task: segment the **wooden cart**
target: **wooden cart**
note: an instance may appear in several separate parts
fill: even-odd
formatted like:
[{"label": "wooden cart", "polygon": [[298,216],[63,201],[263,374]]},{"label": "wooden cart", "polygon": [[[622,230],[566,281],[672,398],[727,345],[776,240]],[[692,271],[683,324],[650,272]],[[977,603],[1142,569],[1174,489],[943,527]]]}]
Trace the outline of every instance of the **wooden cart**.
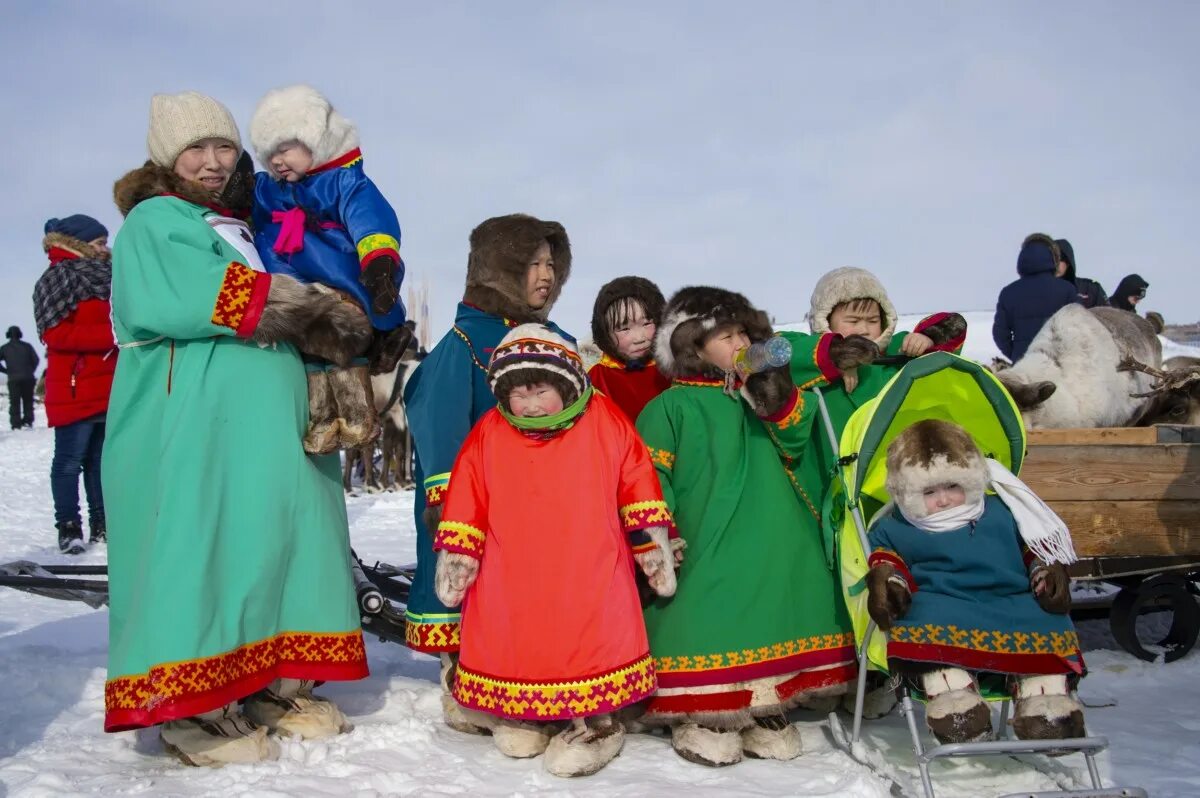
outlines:
[{"label": "wooden cart", "polygon": [[[1163,425],[1141,428],[1031,430],[1022,479],[1068,523],[1080,561],[1071,571],[1075,579],[1110,582],[1121,587],[1113,596],[1082,604],[1072,613],[1084,618],[1107,614],[1116,641],[1130,653],[1150,661],[1160,656],[1170,662],[1190,651],[1200,633],[1200,607],[1196,600],[1200,568],[1200,427]],[[1174,613],[1166,635],[1139,633],[1139,616],[1167,611]]]}]

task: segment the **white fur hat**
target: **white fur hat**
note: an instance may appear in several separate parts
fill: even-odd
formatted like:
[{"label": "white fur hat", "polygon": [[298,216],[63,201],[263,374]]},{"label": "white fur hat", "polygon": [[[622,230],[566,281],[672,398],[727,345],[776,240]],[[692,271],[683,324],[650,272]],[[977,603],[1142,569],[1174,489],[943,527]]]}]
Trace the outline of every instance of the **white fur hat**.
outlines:
[{"label": "white fur hat", "polygon": [[147,142],[150,158],[155,164],[171,170],[180,154],[191,145],[206,138],[219,138],[234,142],[240,154],[242,147],[239,131],[232,115],[224,105],[209,96],[191,91],[178,94],[154,94],[151,100],[149,128]]},{"label": "white fur hat", "polygon": [[353,123],[337,112],[323,95],[311,86],[300,84],[269,91],[259,102],[252,118],[250,128],[251,142],[260,163],[274,175],[268,160],[281,144],[297,140],[311,150],[314,166],[320,166],[358,147],[359,139],[357,130]]},{"label": "white fur hat", "polygon": [[897,314],[881,282],[870,271],[855,267],[841,267],[828,272],[819,279],[812,295],[809,319],[812,332],[822,334],[830,331],[829,317],[837,305],[857,299],[872,299],[879,303],[883,316],[883,332],[876,342],[882,351],[889,344],[897,323]]},{"label": "white fur hat", "polygon": [[910,519],[922,518],[930,514],[924,504],[923,492],[926,488],[955,482],[964,489],[968,504],[981,499],[990,480],[987,464],[973,438],[961,426],[941,420],[922,420],[906,428],[888,447],[886,487],[892,499]]},{"label": "white fur hat", "polygon": [[[494,349],[489,363],[488,376],[489,385],[494,391],[501,378],[510,373],[521,370],[548,372],[566,380],[574,389],[576,398],[584,391],[588,383],[586,370],[575,346],[563,337],[540,323],[526,323],[513,328]],[[574,399],[563,396],[568,405]]]}]

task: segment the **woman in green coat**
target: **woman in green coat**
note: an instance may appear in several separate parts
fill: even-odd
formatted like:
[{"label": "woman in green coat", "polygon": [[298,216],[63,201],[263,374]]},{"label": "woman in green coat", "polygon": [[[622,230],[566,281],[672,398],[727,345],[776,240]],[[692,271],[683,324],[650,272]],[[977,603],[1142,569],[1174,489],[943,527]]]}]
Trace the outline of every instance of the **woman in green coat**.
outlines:
[{"label": "woman in green coat", "polygon": [[783,713],[805,698],[844,692],[856,673],[851,625],[831,566],[822,547],[817,510],[799,488],[794,469],[807,447],[816,406],[791,380],[787,367],[753,375],[742,386],[729,376],[734,352],[773,334],[765,315],[739,294],[715,288],[683,288],[668,303],[656,339],[656,362],[674,385],[647,404],[636,424],[649,449],[667,502],[687,548],[674,598],[656,600],[644,613],[660,689],[647,708],[645,722],[670,725],[674,750],[687,760],[711,766],[734,764],[745,755],[788,760],[800,754],[800,735]]},{"label": "woman in green coat", "polygon": [[258,761],[278,755],[268,731],[313,738],[343,731],[347,722],[335,705],[312,694],[313,680],[354,680],[368,675],[351,580],[347,518],[336,456],[307,457],[300,444],[307,420],[306,380],[296,345],[339,361],[338,337],[360,324],[361,311],[319,288],[263,272],[242,223],[218,206],[242,151],[237,127],[225,106],[199,93],[154,96],[148,140],[151,161],[117,181],[114,198],[126,219],[114,246],[112,302],[113,329],[122,352],[112,389],[102,470],[109,519],[110,633],[105,729],[118,731],[159,724],[166,749],[192,765]]}]

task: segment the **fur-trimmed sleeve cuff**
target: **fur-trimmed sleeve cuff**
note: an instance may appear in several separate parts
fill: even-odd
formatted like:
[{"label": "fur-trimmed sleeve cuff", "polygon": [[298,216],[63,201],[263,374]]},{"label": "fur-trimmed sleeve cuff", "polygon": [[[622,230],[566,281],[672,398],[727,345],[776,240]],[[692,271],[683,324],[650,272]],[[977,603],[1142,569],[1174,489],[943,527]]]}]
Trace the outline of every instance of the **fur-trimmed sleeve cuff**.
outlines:
[{"label": "fur-trimmed sleeve cuff", "polygon": [[438,551],[444,551],[462,554],[478,559],[482,557],[485,538],[485,532],[470,524],[460,522],[443,520],[439,523],[437,531],[433,541],[433,550]]},{"label": "fur-trimmed sleeve cuff", "polygon": [[622,506],[619,511],[622,529],[627,533],[658,526],[672,528],[674,524],[667,502],[660,500],[636,502]]},{"label": "fur-trimmed sleeve cuff", "polygon": [[786,428],[799,420],[803,407],[803,402],[799,390],[793,386],[792,393],[777,412],[763,418],[765,422],[779,425]]},{"label": "fur-trimmed sleeve cuff", "polygon": [[[913,332],[924,334],[930,329],[939,325],[955,316],[962,318],[960,314],[945,312],[938,312],[923,319],[915,326]],[[964,318],[963,332],[941,343],[935,343],[929,351],[941,351],[955,353],[959,351],[965,343],[966,337],[966,328]]]},{"label": "fur-trimmed sleeve cuff", "polygon": [[239,262],[231,262],[227,267],[214,305],[211,320],[214,325],[229,327],[238,338],[249,338],[257,328],[265,307],[270,288],[271,276],[264,272],[256,271]]},{"label": "fur-trimmed sleeve cuff", "polygon": [[399,244],[395,237],[385,234],[373,234],[364,237],[357,242],[357,251],[360,261],[361,268],[365,268],[370,262],[379,257],[388,256],[399,262],[400,261]]},{"label": "fur-trimmed sleeve cuff", "polygon": [[911,594],[917,592],[918,587],[904,560],[894,551],[887,549],[877,549],[870,554],[867,566],[871,568],[885,564],[892,566],[898,575],[904,579]]},{"label": "fur-trimmed sleeve cuff", "polygon": [[835,333],[827,333],[822,335],[814,351],[814,362],[826,382],[831,383],[841,377],[841,372],[834,364],[829,352],[830,347],[834,341],[843,337]]},{"label": "fur-trimmed sleeve cuff", "polygon": [[425,501],[427,507],[437,506],[443,503],[448,489],[451,473],[447,472],[433,475],[425,479],[423,487],[425,494]]}]

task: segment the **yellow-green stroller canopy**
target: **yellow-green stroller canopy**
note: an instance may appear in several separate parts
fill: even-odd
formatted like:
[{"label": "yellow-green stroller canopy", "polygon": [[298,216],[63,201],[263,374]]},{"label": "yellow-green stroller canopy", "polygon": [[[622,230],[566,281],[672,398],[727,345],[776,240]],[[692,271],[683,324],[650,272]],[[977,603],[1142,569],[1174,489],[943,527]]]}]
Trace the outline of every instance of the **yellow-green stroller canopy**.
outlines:
[{"label": "yellow-green stroller canopy", "polygon": [[[834,538],[842,585],[857,641],[861,647],[869,622],[865,577],[867,572],[866,523],[889,498],[885,486],[887,449],[892,440],[911,424],[925,419],[940,419],[960,425],[970,433],[982,452],[1018,474],[1027,444],[1022,418],[1013,400],[993,374],[975,362],[949,353],[935,352],[910,361],[885,386],[877,396],[853,413],[841,435],[838,473],[833,482],[824,513],[825,534]],[[886,636],[874,629],[867,651],[870,666],[887,672]]]}]

